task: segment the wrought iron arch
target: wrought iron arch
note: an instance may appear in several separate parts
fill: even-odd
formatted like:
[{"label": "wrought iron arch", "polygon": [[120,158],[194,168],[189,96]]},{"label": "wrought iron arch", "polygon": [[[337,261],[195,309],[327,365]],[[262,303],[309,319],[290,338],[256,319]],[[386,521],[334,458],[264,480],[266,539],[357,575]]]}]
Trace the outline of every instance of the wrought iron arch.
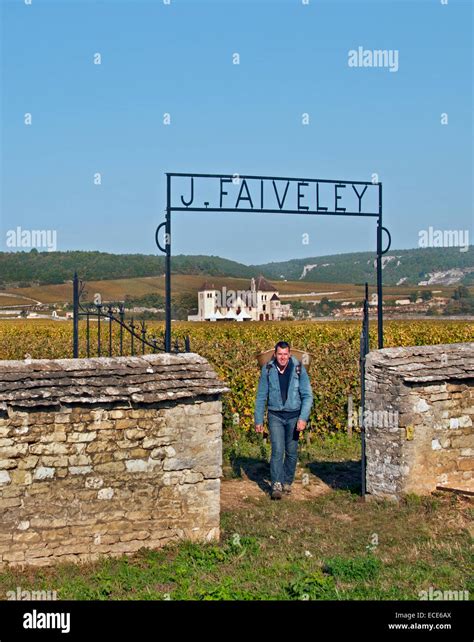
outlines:
[{"label": "wrought iron arch", "polygon": [[[383,349],[383,307],[382,256],[390,249],[391,237],[389,230],[383,225],[382,196],[382,182],[376,182],[267,176],[189,173],[166,173],[166,210],[165,221],[159,224],[155,233],[155,241],[160,251],[165,254],[165,282],[166,302],[165,351],[171,351],[171,213],[180,211],[195,212],[246,212],[258,213],[344,216],[377,218],[376,253],[377,306],[378,332],[378,347]],[[214,186],[219,205],[215,206],[208,200],[194,204],[197,199],[197,191],[195,181],[205,181]],[[187,195],[181,194],[177,205],[173,202],[172,187],[173,179],[190,179],[189,189]],[[334,189],[334,205],[332,209],[321,204],[320,195],[321,187]],[[371,209],[362,206],[362,202],[369,187],[377,190],[377,205]],[[239,186],[238,195],[234,207],[224,204],[224,197],[229,196],[228,189],[232,183]],[[302,203],[307,196],[300,189],[314,185],[315,200],[313,209]],[[343,194],[351,186],[357,201],[352,200],[356,207],[350,208],[342,207]],[[290,184],[296,185],[296,206],[284,208]],[[286,186],[282,192],[278,191],[277,182],[286,181]],[[383,250],[382,241],[383,231],[388,235],[387,245]],[[164,247],[160,242],[159,235],[163,227],[165,232]],[[253,196],[249,186],[253,184],[254,189]],[[245,203],[247,207],[240,207],[241,202]]]}]

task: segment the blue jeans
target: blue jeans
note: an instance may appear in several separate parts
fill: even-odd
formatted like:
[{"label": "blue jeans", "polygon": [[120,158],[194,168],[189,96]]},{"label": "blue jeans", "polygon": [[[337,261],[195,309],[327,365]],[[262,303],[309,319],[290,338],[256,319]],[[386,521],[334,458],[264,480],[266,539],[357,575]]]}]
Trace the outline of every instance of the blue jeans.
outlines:
[{"label": "blue jeans", "polygon": [[299,434],[296,430],[296,426],[298,417],[285,420],[268,412],[268,421],[271,443],[271,450],[270,469],[271,483],[279,482],[283,484],[291,484],[294,480],[297,461],[298,443]]}]

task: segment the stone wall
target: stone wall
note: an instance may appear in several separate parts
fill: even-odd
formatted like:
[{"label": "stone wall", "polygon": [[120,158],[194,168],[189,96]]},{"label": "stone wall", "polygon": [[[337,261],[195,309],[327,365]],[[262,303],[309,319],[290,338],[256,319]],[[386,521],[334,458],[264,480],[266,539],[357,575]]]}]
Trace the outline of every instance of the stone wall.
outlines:
[{"label": "stone wall", "polygon": [[104,554],[115,555],[134,552],[142,547],[154,548],[179,538],[207,541],[219,539],[222,414],[220,394],[228,390],[205,360],[197,354],[163,354],[138,357],[52,360],[0,361],[0,569],[8,565],[45,565],[63,561],[93,560]]},{"label": "stone wall", "polygon": [[450,488],[472,492],[474,461],[474,343],[385,349],[368,353],[366,365],[366,416],[367,493],[396,499],[406,493],[428,494],[439,487]]}]

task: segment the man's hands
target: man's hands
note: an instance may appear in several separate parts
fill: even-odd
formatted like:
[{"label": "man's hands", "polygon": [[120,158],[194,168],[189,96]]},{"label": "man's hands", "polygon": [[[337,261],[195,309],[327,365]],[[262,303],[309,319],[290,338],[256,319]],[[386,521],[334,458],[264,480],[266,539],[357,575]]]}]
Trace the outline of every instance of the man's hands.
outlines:
[{"label": "man's hands", "polygon": [[[303,420],[298,420],[296,428],[297,431],[301,431],[305,429],[307,422]],[[265,432],[264,425],[262,424],[255,424],[255,428],[256,432],[261,433]]]}]

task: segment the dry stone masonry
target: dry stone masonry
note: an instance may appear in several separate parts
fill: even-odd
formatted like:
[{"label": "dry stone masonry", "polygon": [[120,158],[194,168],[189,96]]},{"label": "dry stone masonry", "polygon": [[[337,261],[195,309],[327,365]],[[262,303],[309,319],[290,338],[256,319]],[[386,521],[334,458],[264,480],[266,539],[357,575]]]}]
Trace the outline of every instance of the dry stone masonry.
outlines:
[{"label": "dry stone masonry", "polygon": [[47,565],[62,561],[94,560],[103,555],[130,554],[142,547],[154,548],[179,538],[210,542],[219,538],[222,415],[220,395],[228,390],[205,359],[194,353],[88,359],[0,361],[0,569],[10,565]]},{"label": "dry stone masonry", "polygon": [[[474,343],[385,349],[368,353],[366,369],[366,406],[368,419],[366,433],[367,475],[367,493],[396,499],[407,493],[427,494],[439,488],[449,488],[471,493],[473,488],[474,454]],[[397,418],[396,422],[383,422],[387,416]]]}]

